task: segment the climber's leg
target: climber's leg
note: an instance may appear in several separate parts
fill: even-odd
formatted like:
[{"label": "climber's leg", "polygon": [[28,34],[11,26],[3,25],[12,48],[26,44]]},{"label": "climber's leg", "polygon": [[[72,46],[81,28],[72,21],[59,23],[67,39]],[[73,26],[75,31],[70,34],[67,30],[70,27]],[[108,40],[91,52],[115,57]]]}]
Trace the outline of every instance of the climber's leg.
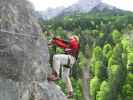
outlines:
[{"label": "climber's leg", "polygon": [[60,71],[59,73],[60,69],[61,64],[62,65],[66,65],[68,63],[69,55],[63,54],[56,54],[58,55],[54,55],[53,60],[53,71],[52,75],[49,76],[48,79],[49,80],[53,81],[58,79],[59,77],[59,75]]},{"label": "climber's leg", "polygon": [[73,97],[73,90],[70,78],[69,79],[70,68],[64,68],[63,78],[66,84],[68,95],[67,97],[69,98]]},{"label": "climber's leg", "polygon": [[68,95],[67,96],[68,98],[72,98],[73,96],[73,90],[70,78],[69,79],[70,71],[70,70],[75,62],[75,58],[73,56],[69,55],[69,61],[70,59],[69,68],[64,68],[63,77],[64,80],[66,84]]}]

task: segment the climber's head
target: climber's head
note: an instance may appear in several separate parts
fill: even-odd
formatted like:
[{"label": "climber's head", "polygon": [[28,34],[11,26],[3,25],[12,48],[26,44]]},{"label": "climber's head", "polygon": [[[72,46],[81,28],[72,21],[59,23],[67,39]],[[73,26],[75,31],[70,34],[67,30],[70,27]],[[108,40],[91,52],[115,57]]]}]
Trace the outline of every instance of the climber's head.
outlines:
[{"label": "climber's head", "polygon": [[79,44],[79,37],[76,35],[73,36],[77,41]]},{"label": "climber's head", "polygon": [[75,41],[76,40],[79,44],[79,37],[77,35],[73,35],[69,37],[70,42],[71,41]]}]

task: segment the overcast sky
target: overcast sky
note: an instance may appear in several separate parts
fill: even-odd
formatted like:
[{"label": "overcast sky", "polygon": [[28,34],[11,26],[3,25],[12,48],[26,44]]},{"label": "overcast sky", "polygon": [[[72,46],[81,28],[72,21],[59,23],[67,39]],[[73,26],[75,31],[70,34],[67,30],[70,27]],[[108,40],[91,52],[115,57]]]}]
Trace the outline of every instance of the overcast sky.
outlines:
[{"label": "overcast sky", "polygon": [[[66,7],[78,1],[79,0],[28,0],[32,2],[35,7],[35,9],[41,11],[45,10],[50,7],[51,8],[55,8],[61,6],[66,6]],[[115,6],[122,9],[128,10],[132,10],[133,12],[133,0],[102,0],[102,1]]]}]

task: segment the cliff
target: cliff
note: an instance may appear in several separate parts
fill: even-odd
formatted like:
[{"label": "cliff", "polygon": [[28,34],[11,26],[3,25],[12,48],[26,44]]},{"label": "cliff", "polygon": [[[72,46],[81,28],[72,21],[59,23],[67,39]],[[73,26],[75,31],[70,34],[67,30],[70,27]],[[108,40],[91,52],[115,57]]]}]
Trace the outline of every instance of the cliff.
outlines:
[{"label": "cliff", "polygon": [[47,80],[47,75],[49,72],[48,62],[49,58],[48,51],[47,42],[44,37],[43,39],[41,33],[41,29],[36,19],[33,14],[34,10],[32,4],[25,0],[0,0],[0,100],[66,100],[65,95],[61,92],[60,88],[53,83],[48,83]]}]

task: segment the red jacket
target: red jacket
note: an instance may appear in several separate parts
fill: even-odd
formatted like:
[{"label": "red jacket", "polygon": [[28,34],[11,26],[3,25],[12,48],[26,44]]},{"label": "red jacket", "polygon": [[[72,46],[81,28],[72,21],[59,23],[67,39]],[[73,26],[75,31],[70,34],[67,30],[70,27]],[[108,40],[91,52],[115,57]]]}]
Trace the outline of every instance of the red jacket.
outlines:
[{"label": "red jacket", "polygon": [[64,39],[57,38],[53,38],[52,43],[53,44],[58,45],[56,46],[60,46],[59,47],[64,49],[64,53],[67,54],[69,54],[77,58],[77,57],[79,53],[79,44],[76,39],[69,39],[69,41],[68,42],[63,40]]}]

